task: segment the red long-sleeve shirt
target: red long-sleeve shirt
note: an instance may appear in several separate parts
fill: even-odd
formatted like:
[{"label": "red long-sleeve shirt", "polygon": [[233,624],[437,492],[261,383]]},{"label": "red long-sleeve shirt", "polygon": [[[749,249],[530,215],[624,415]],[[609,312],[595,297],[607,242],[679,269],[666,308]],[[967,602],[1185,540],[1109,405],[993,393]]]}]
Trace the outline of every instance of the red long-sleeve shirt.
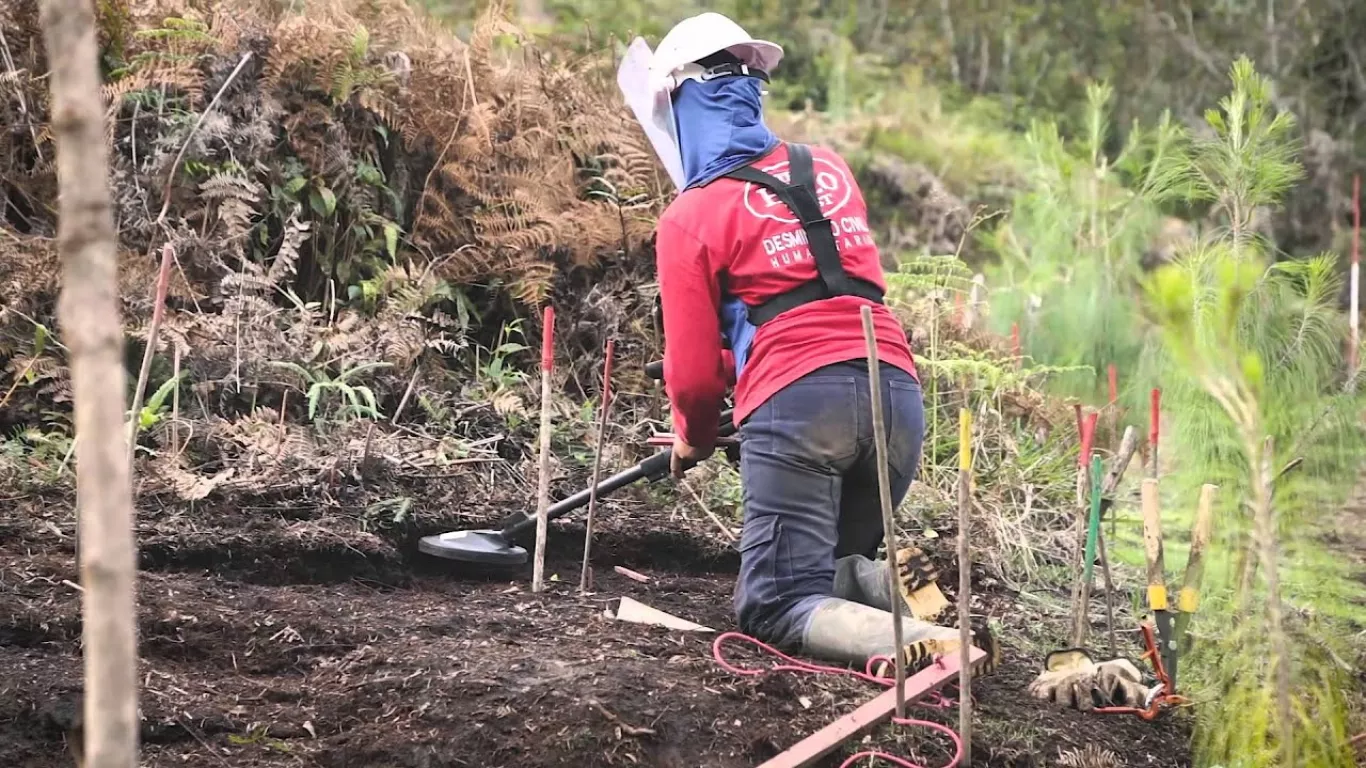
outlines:
[{"label": "red long-sleeve shirt", "polygon": [[[719,312],[722,288],[753,306],[819,275],[803,229],[793,212],[765,187],[725,178],[681,193],[662,214],[657,227],[657,265],[665,327],[665,386],[671,402],[674,431],[693,447],[714,445],[720,408],[734,369],[721,345]],[[825,365],[867,357],[859,307],[871,303],[880,359],[917,376],[908,341],[901,324],[887,308],[849,295],[806,304],[784,313],[757,329],[750,355],[735,388],[735,426],[784,386]],[[833,150],[812,146],[819,205],[833,224],[844,271],[886,288],[878,253],[867,219],[866,204],[846,163]],[[787,149],[783,143],[755,166],[787,182]]]}]

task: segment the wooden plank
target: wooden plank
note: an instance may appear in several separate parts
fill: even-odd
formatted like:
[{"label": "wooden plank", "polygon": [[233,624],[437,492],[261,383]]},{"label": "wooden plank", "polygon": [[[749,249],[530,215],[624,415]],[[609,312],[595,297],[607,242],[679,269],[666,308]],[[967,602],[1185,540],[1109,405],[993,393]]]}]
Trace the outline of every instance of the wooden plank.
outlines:
[{"label": "wooden plank", "polygon": [[650,579],[649,577],[635,571],[628,569],[623,566],[618,565],[613,567],[616,573],[640,583],[649,583]]},{"label": "wooden plank", "polygon": [[[897,690],[893,686],[855,710],[807,737],[783,753],[760,765],[759,768],[808,768],[846,742],[889,720],[896,706]],[[910,702],[953,681],[959,675],[960,659],[958,653],[941,656],[942,666],[932,665],[907,678],[903,688],[905,700]],[[974,646],[970,648],[971,664],[976,668],[986,659],[986,652]]]},{"label": "wooden plank", "polygon": [[697,624],[639,602],[629,597],[624,596],[620,598],[617,612],[613,618],[623,621],[652,625],[684,631],[694,631],[708,633],[715,633],[714,629]]}]

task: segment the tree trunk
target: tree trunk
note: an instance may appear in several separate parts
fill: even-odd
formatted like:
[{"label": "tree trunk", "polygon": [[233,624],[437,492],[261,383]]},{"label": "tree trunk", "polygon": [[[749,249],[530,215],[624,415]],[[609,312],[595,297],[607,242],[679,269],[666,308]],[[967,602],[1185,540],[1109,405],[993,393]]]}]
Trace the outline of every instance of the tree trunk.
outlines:
[{"label": "tree trunk", "polygon": [[94,13],[91,0],[41,0],[40,17],[51,74],[51,98],[60,194],[58,245],[63,263],[63,283],[58,316],[68,350],[74,397],[83,620],[84,670],[84,763],[91,768],[134,768],[137,764],[137,714],[135,608],[135,556],[130,474],[124,428],[126,376],[123,364],[123,336],[117,301],[116,235],[112,212]]}]

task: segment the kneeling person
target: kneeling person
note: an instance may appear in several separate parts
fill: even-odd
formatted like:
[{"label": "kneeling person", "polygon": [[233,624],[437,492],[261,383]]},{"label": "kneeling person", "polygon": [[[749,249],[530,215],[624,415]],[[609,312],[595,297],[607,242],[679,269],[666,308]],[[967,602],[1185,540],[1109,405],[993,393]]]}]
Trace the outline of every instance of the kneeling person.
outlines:
[{"label": "kneeling person", "polygon": [[[886,560],[873,560],[883,535],[868,369],[860,308],[871,305],[878,345],[892,500],[899,504],[917,473],[924,430],[922,394],[907,337],[899,321],[882,303],[885,281],[869,227],[864,199],[845,160],[827,148],[782,142],[763,122],[760,86],[783,55],[779,46],[752,38],[724,15],[710,13],[683,20],[662,40],[650,66],[658,120],[672,127],[685,176],[680,193],[657,223],[657,258],[665,342],[665,383],[673,409],[675,474],[682,476],[678,462],[704,459],[713,452],[719,414],[733,367],[723,359],[722,338],[728,340],[733,363],[744,509],[740,574],[733,599],[742,631],[786,650],[861,665],[870,657],[895,654],[891,601],[906,598],[890,590]],[[915,619],[906,605],[901,652],[914,667],[959,648],[959,630]],[[909,550],[895,554],[904,594],[926,581],[924,560]],[[1000,658],[995,641],[981,628],[974,642],[989,652],[988,669]]]}]

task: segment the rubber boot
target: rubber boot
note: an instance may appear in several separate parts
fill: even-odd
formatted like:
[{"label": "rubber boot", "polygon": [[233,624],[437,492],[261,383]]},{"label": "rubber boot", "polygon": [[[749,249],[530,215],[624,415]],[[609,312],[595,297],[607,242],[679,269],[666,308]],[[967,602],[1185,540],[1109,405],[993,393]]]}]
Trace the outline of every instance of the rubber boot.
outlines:
[{"label": "rubber boot", "polygon": [[[861,555],[852,555],[837,560],[833,592],[836,597],[876,609],[887,616],[886,633],[891,634],[890,612],[892,608],[892,598],[887,576],[888,560],[871,560]],[[904,621],[909,620],[947,633],[953,637],[953,651],[959,647],[957,628],[947,628],[914,619],[909,605],[905,598],[908,593],[919,588],[937,576],[927,561],[922,566],[918,561],[925,556],[916,548],[902,548],[897,552],[899,567],[898,581]],[[976,646],[989,654],[979,669],[980,674],[990,674],[996,670],[1002,660],[1002,650],[998,642],[984,622],[970,628]],[[908,649],[910,655],[922,654],[924,649]],[[903,639],[909,644],[908,636],[903,632]]]},{"label": "rubber boot", "polygon": [[[860,603],[838,598],[830,598],[819,603],[812,613],[803,641],[803,651],[815,657],[865,668],[869,659],[876,656],[893,657],[896,647],[892,613]],[[956,652],[960,647],[959,631],[914,619],[907,615],[902,617],[903,656],[908,672],[918,671],[928,665],[935,655]]]},{"label": "rubber boot", "polygon": [[[887,611],[892,610],[892,597],[886,572],[888,560],[871,560],[861,555],[851,555],[839,559],[836,563],[836,571],[833,591],[835,596]],[[905,600],[909,594],[936,580],[938,573],[920,551],[914,548],[901,548],[897,553],[899,590],[901,594],[904,615],[911,615],[910,603]]]}]

